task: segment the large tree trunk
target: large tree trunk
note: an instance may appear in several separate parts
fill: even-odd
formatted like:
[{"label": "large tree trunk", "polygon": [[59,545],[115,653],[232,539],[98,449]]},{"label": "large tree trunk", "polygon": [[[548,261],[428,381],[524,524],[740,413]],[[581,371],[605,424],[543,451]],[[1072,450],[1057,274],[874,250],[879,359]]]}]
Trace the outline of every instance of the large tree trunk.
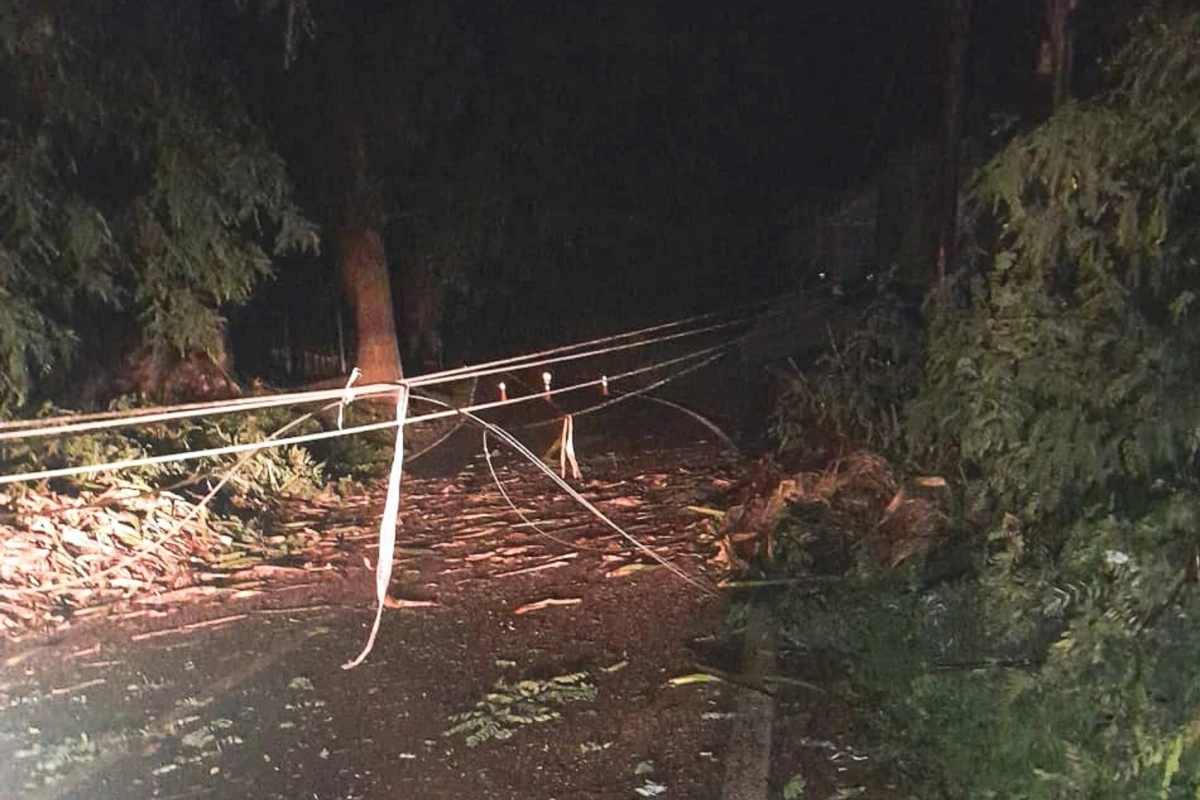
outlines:
[{"label": "large tree trunk", "polygon": [[944,282],[957,242],[957,231],[963,107],[965,94],[966,68],[973,0],[949,0],[947,33],[944,45],[944,58],[942,76],[943,114],[941,128],[941,148],[933,216],[936,231],[935,274],[939,283]]},{"label": "large tree trunk", "polygon": [[393,311],[390,281],[382,239],[377,229],[371,225],[349,219],[337,230],[337,267],[345,294],[353,312],[356,347],[355,364],[362,372],[361,383],[396,381],[403,376]]},{"label": "large tree trunk", "polygon": [[341,171],[339,206],[332,232],[335,239],[333,249],[336,266],[346,298],[352,310],[356,343],[355,365],[363,372],[359,383],[392,382],[403,377],[393,306],[390,277],[380,229],[378,205],[369,187],[362,125],[356,121],[344,121],[335,134],[338,153],[337,165]]}]

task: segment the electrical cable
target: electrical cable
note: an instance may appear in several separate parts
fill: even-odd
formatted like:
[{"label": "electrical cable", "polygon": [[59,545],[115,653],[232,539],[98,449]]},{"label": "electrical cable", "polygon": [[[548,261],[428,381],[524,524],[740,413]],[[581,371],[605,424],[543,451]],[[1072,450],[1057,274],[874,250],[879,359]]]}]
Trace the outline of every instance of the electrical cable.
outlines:
[{"label": "electrical cable", "polygon": [[[501,366],[509,369],[528,368],[528,364],[515,365],[526,360],[535,361],[552,355],[568,353],[579,348],[599,346],[626,339],[708,321],[728,315],[734,317],[727,323],[732,324],[753,318],[760,313],[757,309],[779,302],[791,294],[779,297],[749,302],[728,311],[707,312],[667,323],[662,323],[632,331],[607,336],[579,343],[564,345],[520,356],[508,357],[477,365],[470,365],[432,374],[427,377],[448,380],[462,377],[461,373],[473,372],[483,369],[492,370],[487,374],[495,374]],[[423,376],[415,379],[414,385],[429,385],[428,381],[422,381]],[[654,339],[646,344],[656,343],[660,339]]]},{"label": "electrical cable", "polygon": [[[221,413],[230,413],[333,399],[344,401],[367,396],[394,394],[399,384],[375,384],[363,386],[238,399],[230,401],[91,415],[81,422],[77,416],[0,423],[0,441],[59,435]],[[0,476],[0,485],[147,466],[254,451],[268,447],[307,443],[324,439],[388,429],[397,423],[391,421],[360,426],[342,431],[328,431],[266,442],[244,443],[197,451],[139,458],[105,464],[86,465]],[[547,392],[470,406],[472,413],[603,385],[605,381],[616,381],[709,355],[711,359],[636,392],[623,394],[578,413],[589,413],[645,392],[710,363],[750,337],[747,333],[715,346],[610,377],[581,382]],[[544,359],[531,361],[550,352],[575,349],[590,343],[580,343],[512,359],[491,362],[479,368],[453,370],[424,377],[419,385],[429,386],[448,381],[447,375],[456,374],[458,380],[506,371],[517,365],[521,368],[552,363]],[[729,327],[730,322],[681,333],[676,333],[646,341],[565,356],[564,361],[672,340]],[[617,341],[642,332],[677,328],[689,322],[714,318],[714,313],[638,331],[595,339],[591,343]],[[408,418],[405,424],[423,422],[453,416],[457,411],[442,411]],[[775,308],[761,316],[773,316],[787,309],[775,298]],[[411,381],[406,383],[410,388],[419,384]],[[41,424],[40,428],[27,428],[32,424]]]},{"label": "electrical cable", "polygon": [[[340,430],[326,431],[283,438],[233,444],[199,450],[142,457],[114,462],[48,469],[28,472],[0,475],[0,485],[91,474],[252,452],[273,447],[282,447],[390,429],[398,425],[395,420],[370,423]],[[725,350],[726,345],[721,345],[699,351],[613,376],[607,380],[613,382],[675,365],[684,361],[707,356],[717,357],[714,353]],[[542,399],[546,393],[479,404],[464,410],[472,413]],[[462,412],[456,409],[408,417],[403,424],[412,424],[451,417]],[[601,380],[591,380],[553,390],[550,394],[560,394],[600,385]],[[346,390],[340,390],[335,394],[340,398],[346,394]]]},{"label": "electrical cable", "polygon": [[[212,416],[347,398],[353,399],[394,394],[398,385],[389,383],[323,390],[305,391],[210,402],[117,411],[83,415],[65,415],[43,419],[0,422],[0,442],[81,433],[119,427],[128,427],[205,416]],[[721,330],[750,321],[747,317],[641,341],[575,352],[581,348],[627,339],[644,333],[672,329],[714,316],[709,314],[636,331],[610,336],[530,354],[432,374],[409,380],[410,388],[424,387],[500,373],[515,369],[527,369],[599,356]],[[555,353],[564,353],[560,358],[550,358]]]}]

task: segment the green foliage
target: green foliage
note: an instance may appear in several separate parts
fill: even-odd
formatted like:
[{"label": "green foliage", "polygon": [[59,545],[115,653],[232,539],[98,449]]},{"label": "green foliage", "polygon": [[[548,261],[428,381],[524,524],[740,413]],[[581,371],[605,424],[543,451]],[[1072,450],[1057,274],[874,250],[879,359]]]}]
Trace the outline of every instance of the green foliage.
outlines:
[{"label": "green foliage", "polygon": [[1052,568],[1037,553],[1025,551],[1022,534],[1010,525],[997,529],[990,553],[979,557],[979,580],[962,580],[928,589],[912,576],[895,576],[884,584],[853,581],[785,601],[779,613],[790,638],[818,650],[834,651],[850,658],[854,689],[870,701],[897,759],[919,759],[927,796],[979,798],[1192,798],[1200,787],[1200,677],[1194,669],[1200,638],[1194,624],[1200,601],[1166,546],[1181,525],[1194,524],[1195,498],[1163,498],[1150,515],[1132,521],[1104,515],[1082,520],[1070,531],[1060,564]]},{"label": "green foliage", "polygon": [[572,673],[545,680],[525,680],[511,684],[502,679],[497,681],[492,692],[476,703],[474,710],[452,714],[448,720],[454,724],[443,734],[448,737],[464,735],[468,746],[473,747],[491,738],[502,740],[511,738],[519,727],[551,721],[562,717],[556,707],[570,702],[595,700],[597,688],[589,681],[586,673]]},{"label": "green foliage", "polygon": [[[143,427],[126,432],[111,430],[56,439],[44,439],[6,444],[0,451],[0,457],[13,472],[37,471],[123,461],[149,456],[221,447],[232,444],[263,441],[288,420],[283,411],[269,411]],[[269,501],[311,496],[324,485],[326,469],[309,450],[297,445],[260,450],[235,473],[224,495],[242,500]],[[134,486],[146,490],[175,489],[201,483],[212,483],[242,459],[242,455],[230,455],[202,462],[176,462],[60,479],[61,489],[102,489],[115,486]],[[47,404],[41,411],[42,415],[53,415],[57,410]],[[318,430],[316,423],[310,423],[308,430]]]},{"label": "green foliage", "polygon": [[392,461],[395,438],[393,433],[389,438],[390,430],[347,437],[343,437],[312,443],[310,450],[319,457],[326,470],[330,475],[357,481],[366,481],[379,476]]},{"label": "green foliage", "polygon": [[77,338],[74,320],[87,319],[108,308],[136,320],[146,343],[157,349],[218,351],[222,330],[221,305],[246,300],[255,281],[269,270],[271,254],[315,245],[315,233],[294,207],[283,162],[268,147],[218,68],[196,69],[191,36],[196,20],[175,19],[155,6],[133,9],[126,4],[69,2],[53,6],[21,1],[9,4],[0,19],[0,91],[6,100],[0,115],[0,403],[24,402],[39,375],[61,366]]},{"label": "green foliage", "polygon": [[222,328],[220,306],[247,300],[256,280],[270,271],[270,256],[259,242],[269,229],[276,255],[315,244],[315,235],[290,202],[290,186],[282,160],[268,149],[228,87],[222,86],[210,109],[183,89],[156,97],[138,112],[139,127],[149,130],[156,151],[144,193],[131,200],[127,238],[121,242],[138,272],[127,279],[133,304],[140,312],[147,341],[183,352],[194,349],[216,352]]},{"label": "green foliage", "polygon": [[1058,512],[1069,514],[1114,495],[1124,503],[1139,503],[1143,488],[1157,481],[1186,482],[1200,432],[1200,397],[1195,390],[1195,365],[1200,342],[1194,303],[1199,287],[1196,173],[1200,165],[1200,61],[1194,51],[1200,16],[1150,25],[1119,59],[1115,89],[1095,101],[1067,105],[1043,126],[1015,140],[980,173],[970,198],[980,243],[993,230],[992,258],[961,286],[961,302],[944,301],[932,325],[926,388],[908,411],[910,441],[945,463],[955,458],[968,473],[980,472],[987,500],[1031,519]]},{"label": "green foliage", "polygon": [[1039,128],[1015,139],[978,175],[969,199],[972,243],[984,256],[943,292],[932,316],[924,382],[902,413],[909,457],[963,479],[982,535],[970,566],[933,585],[915,569],[877,581],[852,580],[823,589],[819,598],[792,596],[779,609],[790,639],[847,656],[855,688],[877,713],[876,721],[900,759],[914,761],[925,797],[1167,800],[1200,796],[1200,643],[1197,553],[1200,494],[1194,476],[1200,427],[1200,332],[1194,302],[1200,290],[1199,184],[1200,156],[1200,14],[1147,19],[1114,66],[1111,90],[1087,102],[1069,103]]},{"label": "green foliage", "polygon": [[[325,484],[325,468],[308,449],[299,444],[265,449],[246,461],[232,476],[230,484],[234,493],[249,500],[272,502],[293,497],[311,497]],[[189,450],[216,448],[239,443],[263,441],[283,424],[278,415],[246,415],[220,421],[202,420],[173,436],[174,446]],[[218,459],[206,468],[213,473],[222,475],[243,459],[244,455],[230,455]]]},{"label": "green foliage", "polygon": [[885,287],[861,313],[849,331],[839,336],[832,335],[829,350],[820,357],[814,370],[787,375],[780,397],[772,413],[770,428],[780,454],[785,456],[833,439],[839,446],[863,447],[885,453],[897,453],[904,442],[901,415],[903,405],[919,386],[922,349],[922,335],[915,315],[895,293]]},{"label": "green foliage", "polygon": [[797,774],[791,777],[783,788],[782,793],[783,800],[799,800],[804,797],[805,791],[807,787],[807,782],[802,774]]}]

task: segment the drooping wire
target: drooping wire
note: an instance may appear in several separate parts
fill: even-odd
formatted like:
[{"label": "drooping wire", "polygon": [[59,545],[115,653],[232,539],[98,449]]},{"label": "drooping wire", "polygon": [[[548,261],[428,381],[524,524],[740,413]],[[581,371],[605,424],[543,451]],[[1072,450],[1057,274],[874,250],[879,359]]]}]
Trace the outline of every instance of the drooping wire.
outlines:
[{"label": "drooping wire", "polygon": [[[105,412],[83,415],[64,415],[48,418],[0,422],[0,442],[81,433],[119,427],[128,427],[205,416],[214,416],[347,398],[356,399],[395,395],[397,384],[385,383],[343,388],[294,392],[218,401]],[[747,322],[751,317],[745,314],[727,321],[632,342],[624,341],[648,333],[675,329],[718,316],[713,313],[648,328],[554,348],[536,353],[493,361],[482,365],[463,367],[418,377],[408,382],[413,387],[426,387],[520,369],[536,368],[639,348],[722,330]]]},{"label": "drooping wire", "polygon": [[[728,311],[708,312],[635,330],[593,339],[588,341],[560,346],[520,356],[504,358],[478,365],[470,365],[415,378],[413,382],[414,388],[461,378],[466,372],[478,376],[539,366],[546,362],[542,360],[555,355],[564,355],[583,348],[597,347],[645,335],[702,323],[726,316],[731,318],[720,325],[703,327],[697,333],[732,326],[756,317],[764,307],[781,302],[784,298],[772,298],[748,303]],[[654,344],[674,336],[650,339],[643,344]]]},{"label": "drooping wire", "polygon": [[[503,442],[532,464],[569,496],[607,526],[645,555],[666,568],[678,577],[706,593],[714,596],[718,594],[717,590],[701,581],[659,554],[621,527],[543,462],[518,439],[503,428],[467,410],[448,407],[449,411],[463,416],[483,431],[483,452],[491,473],[503,497],[526,524],[537,530],[536,525],[513,503],[502,485],[492,464],[488,438],[489,434]],[[442,401],[421,397],[424,401],[446,406]],[[568,544],[550,536],[561,544]]]},{"label": "drooping wire", "polygon": [[[710,595],[718,595],[715,588],[704,583],[656,552],[613,521],[591,502],[545,464],[521,442],[502,428],[468,412],[462,412],[469,416],[475,424],[484,430],[483,446],[490,465],[490,455],[487,445],[487,434],[494,435],[532,463],[573,499],[638,550],[689,584]],[[513,507],[522,518],[528,522],[523,513],[514,505]]]},{"label": "drooping wire", "polygon": [[744,323],[744,319],[734,322],[715,324],[682,332],[659,336],[649,340],[625,343],[593,349],[578,353],[570,353],[537,359],[523,360],[517,362],[498,365],[487,365],[470,368],[469,372],[448,377],[439,372],[413,379],[412,383],[415,388],[430,386],[461,379],[465,377],[482,377],[509,372],[518,369],[533,369],[601,356],[695,336],[700,334],[717,332]]},{"label": "drooping wire", "polygon": [[[264,449],[309,443],[347,436],[386,430],[396,427],[397,422],[391,420],[383,422],[369,423],[339,430],[325,431],[288,437],[233,444],[199,450],[142,457],[112,462],[56,468],[4,475],[0,475],[0,485],[93,474],[238,454],[249,453]],[[655,370],[663,369],[686,360],[700,358],[724,351],[725,345],[719,345],[639,368],[609,378],[610,382],[624,379]],[[515,397],[507,400],[477,404],[467,410],[473,412],[540,400],[543,394]],[[413,424],[451,417],[460,413],[456,410],[445,410],[406,418],[403,424]],[[553,390],[552,394],[559,394],[596,386],[600,381],[585,381]],[[345,391],[339,389],[335,394],[340,403]],[[393,394],[397,388],[391,387]]]}]

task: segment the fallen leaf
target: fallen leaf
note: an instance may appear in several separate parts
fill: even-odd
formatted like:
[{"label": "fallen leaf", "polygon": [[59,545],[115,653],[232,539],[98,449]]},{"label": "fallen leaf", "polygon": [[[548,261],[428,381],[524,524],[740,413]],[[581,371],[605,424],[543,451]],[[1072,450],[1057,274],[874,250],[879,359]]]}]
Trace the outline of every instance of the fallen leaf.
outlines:
[{"label": "fallen leaf", "polygon": [[546,598],[546,599],[523,605],[514,610],[514,615],[521,615],[550,607],[559,606],[572,606],[582,603],[582,598]]},{"label": "fallen leaf", "polygon": [[724,519],[726,511],[706,507],[689,505],[685,508],[690,511],[700,514],[713,517],[717,519]]},{"label": "fallen leaf", "polygon": [[721,682],[721,678],[711,674],[697,672],[669,679],[668,684],[675,687],[695,684]]},{"label": "fallen leaf", "polygon": [[900,508],[905,499],[904,490],[898,490],[884,511],[883,517],[883,521],[885,521]]},{"label": "fallen leaf", "polygon": [[390,595],[386,595],[384,602],[385,608],[392,609],[417,608],[422,608],[437,607],[437,602],[426,600],[412,600],[401,598],[395,598]]},{"label": "fallen leaf", "polygon": [[641,572],[661,568],[660,564],[650,564],[638,562],[627,564],[610,571],[605,576],[609,578],[615,578],[626,577]]},{"label": "fallen leaf", "polygon": [[635,497],[621,496],[602,501],[604,505],[608,505],[625,508],[636,507],[641,505],[641,500]]}]

